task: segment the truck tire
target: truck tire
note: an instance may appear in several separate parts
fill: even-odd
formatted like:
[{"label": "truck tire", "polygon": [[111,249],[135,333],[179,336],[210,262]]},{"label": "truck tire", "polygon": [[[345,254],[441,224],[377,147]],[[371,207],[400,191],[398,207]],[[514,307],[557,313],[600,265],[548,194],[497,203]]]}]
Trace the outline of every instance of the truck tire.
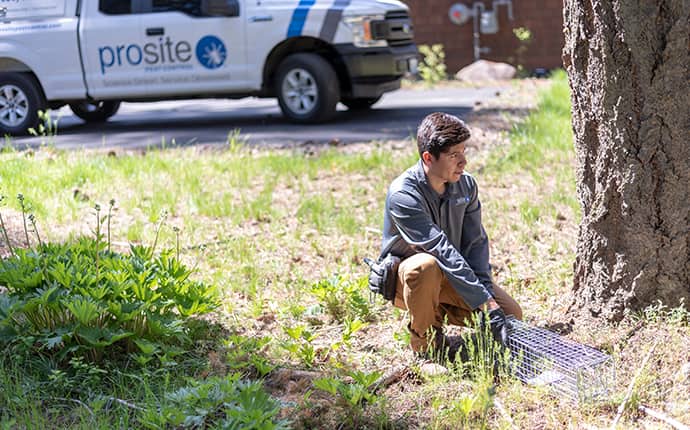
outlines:
[{"label": "truck tire", "polygon": [[22,73],[0,73],[0,134],[5,135],[20,135],[27,134],[30,128],[37,128],[40,120],[37,111],[46,109],[46,102],[38,83],[29,75]]},{"label": "truck tire", "polygon": [[284,115],[292,121],[299,123],[317,123],[327,121],[334,116],[340,96],[339,82],[336,73],[331,65],[324,59],[316,54],[306,53],[299,53],[288,56],[280,65],[276,76],[275,87],[280,107]]},{"label": "truck tire", "polygon": [[97,123],[100,122],[104,122],[111,117],[116,114],[120,106],[120,101],[96,101],[92,102],[88,101],[80,101],[82,102],[71,103],[69,104],[70,108],[74,114],[88,123],[93,122]]},{"label": "truck tire", "polygon": [[344,98],[341,102],[351,110],[366,110],[372,107],[376,103],[380,100],[381,96],[370,98]]}]

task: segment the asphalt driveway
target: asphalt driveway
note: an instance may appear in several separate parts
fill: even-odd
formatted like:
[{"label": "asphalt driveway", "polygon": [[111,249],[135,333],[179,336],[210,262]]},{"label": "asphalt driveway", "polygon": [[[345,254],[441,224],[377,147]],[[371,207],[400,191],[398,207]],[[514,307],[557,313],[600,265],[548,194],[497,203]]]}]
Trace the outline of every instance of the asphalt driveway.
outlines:
[{"label": "asphalt driveway", "polygon": [[475,88],[445,87],[430,89],[405,89],[386,94],[370,111],[351,112],[341,105],[334,121],[317,125],[293,125],[282,117],[276,100],[249,98],[238,100],[223,100],[211,99],[146,103],[124,103],[117,114],[105,124],[86,124],[65,107],[53,113],[53,117],[58,117],[58,133],[52,137],[28,137],[12,138],[11,143],[16,149],[33,148],[47,144],[60,149],[99,148],[137,149],[167,145],[223,144],[230,133],[239,132],[241,138],[249,144],[276,147],[289,146],[306,142],[321,143],[337,140],[343,143],[404,139],[414,134],[419,121],[430,112],[443,111],[463,117],[471,111],[474,104],[493,98],[501,88],[493,87]]}]

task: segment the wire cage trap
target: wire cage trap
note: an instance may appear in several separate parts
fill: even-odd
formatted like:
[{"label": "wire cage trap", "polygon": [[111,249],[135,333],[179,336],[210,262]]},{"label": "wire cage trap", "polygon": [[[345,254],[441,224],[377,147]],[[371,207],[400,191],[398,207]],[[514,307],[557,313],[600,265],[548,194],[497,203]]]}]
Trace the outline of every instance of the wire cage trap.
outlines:
[{"label": "wire cage trap", "polygon": [[538,328],[513,318],[508,318],[507,323],[509,334],[508,346],[510,350],[512,369],[518,379],[530,385],[549,386],[558,397],[565,397],[577,402],[589,402],[608,397],[613,386],[615,375],[614,361],[610,356],[595,349],[568,339],[546,329]]}]

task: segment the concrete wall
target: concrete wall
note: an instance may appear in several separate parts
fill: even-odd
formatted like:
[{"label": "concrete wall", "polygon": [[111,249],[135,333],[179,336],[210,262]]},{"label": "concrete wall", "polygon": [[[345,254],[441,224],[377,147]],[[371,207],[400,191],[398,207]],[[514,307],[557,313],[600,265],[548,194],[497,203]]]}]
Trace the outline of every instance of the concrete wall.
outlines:
[{"label": "concrete wall", "polygon": [[[513,0],[513,22],[508,19],[507,6],[498,6],[499,31],[495,34],[480,34],[481,46],[490,48],[491,52],[481,55],[482,59],[505,62],[515,65],[522,65],[529,71],[539,68],[553,69],[562,66],[561,53],[564,44],[562,11],[563,5],[562,0]],[[442,43],[445,49],[448,72],[452,74],[474,61],[472,19],[460,26],[451,23],[447,13],[452,5],[460,2],[471,8],[473,0],[403,0],[410,8],[414,25],[415,39],[418,44],[427,44]],[[519,53],[520,43],[513,33],[513,28],[526,27],[532,32],[531,42],[523,48],[524,52]],[[491,1],[484,1],[486,8],[491,9]]]}]

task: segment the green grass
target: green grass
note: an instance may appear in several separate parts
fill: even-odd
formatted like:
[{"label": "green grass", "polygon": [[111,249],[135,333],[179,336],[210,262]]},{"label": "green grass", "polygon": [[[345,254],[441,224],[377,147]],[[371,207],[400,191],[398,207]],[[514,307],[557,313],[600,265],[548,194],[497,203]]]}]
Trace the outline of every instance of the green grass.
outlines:
[{"label": "green grass", "polygon": [[[554,175],[553,168],[571,164],[574,152],[572,129],[570,121],[570,104],[569,89],[564,71],[559,71],[554,74],[552,86],[538,95],[538,109],[532,113],[521,123],[516,125],[510,134],[511,145],[503,147],[491,154],[485,167],[488,171],[500,174],[530,173],[537,183],[550,178]],[[562,179],[574,184],[574,173]]]},{"label": "green grass", "polygon": [[[389,169],[391,154],[380,151],[359,155],[344,155],[332,150],[312,158],[306,158],[301,154],[281,153],[256,156],[247,151],[218,151],[199,155],[192,150],[150,151],[143,155],[110,156],[56,151],[27,159],[21,152],[3,153],[0,187],[4,195],[13,196],[21,192],[33,205],[33,211],[38,217],[65,222],[79,219],[80,211],[96,202],[105,202],[115,197],[120,207],[130,209],[135,208],[143,213],[146,220],[154,221],[164,209],[173,216],[200,216],[229,219],[238,224],[252,219],[269,220],[280,214],[274,213],[273,202],[276,186],[298,189],[305,193],[309,186],[303,184],[324,175],[372,174]],[[329,202],[318,203],[319,196],[314,196],[318,213],[325,208],[327,216],[336,207]]]}]

